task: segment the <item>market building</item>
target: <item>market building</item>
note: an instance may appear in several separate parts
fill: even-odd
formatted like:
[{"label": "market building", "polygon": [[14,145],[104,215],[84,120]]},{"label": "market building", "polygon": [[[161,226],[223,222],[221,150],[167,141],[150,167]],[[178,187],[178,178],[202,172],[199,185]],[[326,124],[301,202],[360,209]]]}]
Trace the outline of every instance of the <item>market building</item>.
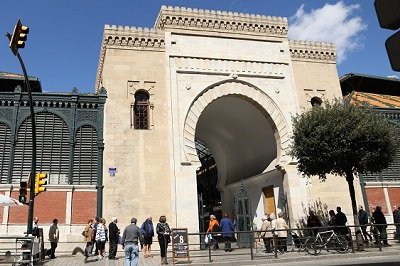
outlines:
[{"label": "market building", "polygon": [[[331,44],[310,42],[306,40],[288,40],[288,23],[286,18],[230,12],[162,6],[153,29],[105,25],[97,76],[96,89],[106,88],[108,93],[104,113],[104,217],[117,216],[121,224],[127,224],[132,215],[143,221],[149,213],[157,220],[159,216],[165,214],[171,226],[188,228],[190,233],[204,230],[205,216],[223,211],[236,216],[239,230],[244,230],[254,223],[259,224],[264,213],[285,211],[293,226],[308,215],[308,208],[320,204],[326,212],[339,206],[350,216],[352,212],[347,184],[344,178],[331,176],[324,183],[315,178],[305,178],[297,171],[296,160],[288,155],[292,131],[291,116],[342,95],[337,71],[335,47]],[[362,200],[360,187],[356,185],[357,202]]]}]

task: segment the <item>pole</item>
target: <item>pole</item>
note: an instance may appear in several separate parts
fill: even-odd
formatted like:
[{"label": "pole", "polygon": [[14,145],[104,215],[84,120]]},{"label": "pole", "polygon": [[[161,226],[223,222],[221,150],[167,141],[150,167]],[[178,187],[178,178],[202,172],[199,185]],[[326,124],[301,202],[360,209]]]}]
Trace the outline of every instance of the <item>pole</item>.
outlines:
[{"label": "pole", "polygon": [[[35,184],[36,162],[36,131],[34,111],[32,93],[27,73],[24,63],[17,49],[16,55],[23,71],[25,83],[27,89],[30,108],[31,121],[32,137],[32,159],[31,163],[30,182],[30,190],[29,209],[28,214],[27,231],[27,235],[32,235],[33,223],[34,201],[35,196],[34,192]],[[7,33],[6,35],[10,41],[11,39],[11,34]]]},{"label": "pole", "polygon": [[29,208],[28,215],[27,234],[30,235],[32,234],[33,224],[34,202],[35,194],[34,190],[35,186],[36,161],[36,129],[34,111],[32,93],[27,73],[24,63],[18,51],[16,55],[20,63],[21,67],[23,71],[25,82],[28,93],[29,102],[30,108],[31,121],[32,137],[32,157],[30,177],[30,191]]}]

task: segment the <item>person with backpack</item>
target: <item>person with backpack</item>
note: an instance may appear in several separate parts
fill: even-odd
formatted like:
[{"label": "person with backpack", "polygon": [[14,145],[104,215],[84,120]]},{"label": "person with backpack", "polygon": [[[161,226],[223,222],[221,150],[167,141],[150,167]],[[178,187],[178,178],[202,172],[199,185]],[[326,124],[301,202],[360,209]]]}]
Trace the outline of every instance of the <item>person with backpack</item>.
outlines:
[{"label": "person with backpack", "polygon": [[154,227],[152,221],[152,217],[149,215],[146,220],[142,223],[141,228],[144,238],[143,242],[144,252],[144,257],[146,258],[151,257],[151,250],[152,240],[154,236]]}]

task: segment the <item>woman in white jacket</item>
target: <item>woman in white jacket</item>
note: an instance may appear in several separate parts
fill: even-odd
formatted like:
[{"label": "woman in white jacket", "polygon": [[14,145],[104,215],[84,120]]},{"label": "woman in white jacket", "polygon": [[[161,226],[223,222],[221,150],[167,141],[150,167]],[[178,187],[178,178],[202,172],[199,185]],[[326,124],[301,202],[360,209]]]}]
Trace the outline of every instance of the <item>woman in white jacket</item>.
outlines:
[{"label": "woman in white jacket", "polygon": [[278,218],[276,220],[274,224],[274,229],[279,230],[274,232],[276,234],[278,238],[277,245],[278,250],[282,253],[285,251],[287,251],[287,247],[286,242],[288,225],[287,224],[283,217],[284,217],[284,215],[282,212],[278,214]]}]

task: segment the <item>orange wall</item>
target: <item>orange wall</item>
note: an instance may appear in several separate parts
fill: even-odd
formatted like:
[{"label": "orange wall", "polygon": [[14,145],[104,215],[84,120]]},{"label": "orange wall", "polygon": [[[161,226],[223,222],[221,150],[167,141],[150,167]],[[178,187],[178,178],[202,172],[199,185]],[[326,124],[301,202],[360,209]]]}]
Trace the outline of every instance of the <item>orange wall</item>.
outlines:
[{"label": "orange wall", "polygon": [[383,188],[366,188],[366,192],[368,200],[369,207],[370,209],[374,208],[378,205],[382,207],[382,211],[384,214],[388,214],[385,198],[383,190]]},{"label": "orange wall", "polygon": [[92,192],[74,191],[72,201],[72,219],[71,224],[86,224],[89,219],[93,219],[96,215],[96,210],[97,194],[96,192]]}]

